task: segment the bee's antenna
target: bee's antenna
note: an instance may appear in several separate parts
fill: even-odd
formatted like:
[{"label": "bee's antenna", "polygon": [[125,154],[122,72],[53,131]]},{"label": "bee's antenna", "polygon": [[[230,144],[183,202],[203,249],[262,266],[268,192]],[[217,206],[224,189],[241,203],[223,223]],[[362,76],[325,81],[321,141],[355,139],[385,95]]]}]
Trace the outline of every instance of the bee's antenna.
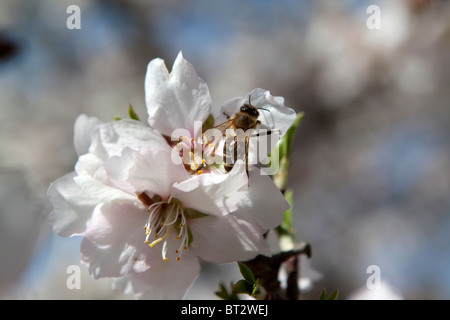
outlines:
[{"label": "bee's antenna", "polygon": [[249,94],[249,105],[251,105],[251,94]]},{"label": "bee's antenna", "polygon": [[261,109],[266,111],[269,112],[271,111],[265,108],[261,107],[256,109],[260,110]]}]

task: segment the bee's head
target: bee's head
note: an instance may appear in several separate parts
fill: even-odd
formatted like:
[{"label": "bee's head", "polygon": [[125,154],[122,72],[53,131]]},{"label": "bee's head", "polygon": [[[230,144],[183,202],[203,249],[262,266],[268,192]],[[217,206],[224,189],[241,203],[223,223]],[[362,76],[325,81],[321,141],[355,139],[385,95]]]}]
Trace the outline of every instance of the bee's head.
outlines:
[{"label": "bee's head", "polygon": [[240,111],[244,113],[248,114],[252,116],[257,117],[259,116],[259,112],[257,108],[254,106],[250,104],[245,104],[240,107]]}]

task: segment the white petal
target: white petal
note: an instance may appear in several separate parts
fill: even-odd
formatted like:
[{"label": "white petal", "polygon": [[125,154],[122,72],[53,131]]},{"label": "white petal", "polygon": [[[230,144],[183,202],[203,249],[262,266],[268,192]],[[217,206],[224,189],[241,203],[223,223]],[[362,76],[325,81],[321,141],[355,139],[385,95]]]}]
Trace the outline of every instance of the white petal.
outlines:
[{"label": "white petal", "polygon": [[80,189],[87,195],[93,198],[97,199],[98,202],[108,203],[111,202],[133,202],[136,200],[135,195],[119,189],[113,185],[108,185],[108,181],[107,175],[103,168],[96,171],[96,175],[92,177],[88,175],[75,176],[73,179]]},{"label": "white petal", "polygon": [[129,171],[129,175],[127,181],[135,190],[135,192],[141,192],[146,191],[150,193],[149,196],[156,194],[166,200],[171,194],[171,190],[174,183],[189,179],[189,175],[182,164],[174,164],[171,159],[171,150],[169,146],[168,149],[160,149],[150,147],[146,148],[142,148],[139,152],[133,152],[133,165]]},{"label": "white petal", "polygon": [[199,274],[200,270],[200,265],[198,259],[187,250],[182,256],[180,261],[170,260],[166,262],[162,261],[156,263],[147,271],[140,273],[132,273],[130,279],[137,298],[142,299],[162,300],[165,299],[182,299],[193,283]]},{"label": "white petal", "polygon": [[197,74],[193,66],[183,58],[181,51],[175,61],[170,75],[163,60],[158,58],[153,60],[148,64],[145,82],[145,98],[149,116],[148,121],[150,126],[161,132],[163,135],[170,136],[175,129],[183,128],[188,129],[193,137],[194,120],[204,122],[210,114],[212,104],[207,85]]},{"label": "white petal", "polygon": [[144,243],[145,239],[145,232],[143,228],[148,216],[147,210],[128,204],[124,205],[114,204],[100,206],[94,212],[86,230],[83,234],[84,238],[81,247],[82,259],[89,267],[90,272],[95,278],[106,277],[115,277],[122,276],[131,272],[142,272],[146,270],[150,267],[150,262],[158,256]]},{"label": "white petal", "polygon": [[89,147],[92,141],[92,131],[103,123],[100,120],[94,117],[88,117],[84,114],[80,114],[77,118],[74,125],[74,139],[73,139],[76,152],[79,156],[88,152],[89,151]]},{"label": "white petal", "polygon": [[52,226],[54,232],[62,236],[69,236],[79,234],[85,231],[87,221],[91,216],[94,209],[99,203],[99,200],[90,196],[79,187],[74,181],[75,173],[72,172],[56,180],[50,185],[47,193],[50,201],[53,206],[53,210],[49,216],[49,222]]},{"label": "white petal", "polygon": [[268,244],[264,238],[262,232],[259,228],[244,220],[239,219],[233,215],[228,215],[221,217],[211,216],[188,220],[193,236],[193,241],[189,249],[196,255],[206,260],[216,263],[224,263],[242,260],[248,260],[253,258],[259,254],[270,255],[270,250]]},{"label": "white petal", "polygon": [[240,201],[238,210],[232,214],[236,215],[239,218],[256,223],[264,232],[276,227],[281,224],[283,217],[283,212],[289,209],[289,205],[280,191],[274,184],[270,177],[265,175],[261,175],[258,169],[253,168],[249,172],[250,178],[248,192]]},{"label": "white petal", "polygon": [[96,156],[90,153],[87,153],[80,156],[79,157],[75,165],[75,172],[79,175],[88,175],[93,176],[97,170],[99,170],[104,165],[104,161]]},{"label": "white petal", "polygon": [[172,196],[182,202],[183,207],[194,209],[207,214],[219,215],[224,215],[236,210],[240,199],[247,193],[248,181],[243,160],[238,160],[231,171],[227,174],[219,174],[209,173],[193,176],[189,179],[173,185]]},{"label": "white petal", "polygon": [[104,161],[105,161],[110,157],[116,155],[121,155],[123,149],[127,147],[132,149],[136,149],[149,143],[155,142],[163,144],[166,143],[165,139],[156,131],[150,128],[146,125],[138,121],[127,119],[109,122],[96,128],[93,133],[93,141],[89,150],[93,154]]}]

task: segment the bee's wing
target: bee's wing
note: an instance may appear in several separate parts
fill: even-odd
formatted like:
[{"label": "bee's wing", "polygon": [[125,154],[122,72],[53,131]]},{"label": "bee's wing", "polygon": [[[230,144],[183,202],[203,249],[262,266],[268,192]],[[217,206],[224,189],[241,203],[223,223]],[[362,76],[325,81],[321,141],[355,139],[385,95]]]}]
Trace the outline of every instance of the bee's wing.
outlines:
[{"label": "bee's wing", "polygon": [[225,134],[226,130],[232,128],[233,124],[233,119],[231,118],[226,121],[218,125],[211,128],[211,129],[215,129],[219,130],[222,134],[223,135]]},{"label": "bee's wing", "polygon": [[210,133],[205,133],[207,136],[208,142],[214,144],[212,145],[217,146],[223,139],[226,133],[226,130],[232,128],[233,126],[233,121],[234,120],[230,119],[222,123],[207,130]]}]

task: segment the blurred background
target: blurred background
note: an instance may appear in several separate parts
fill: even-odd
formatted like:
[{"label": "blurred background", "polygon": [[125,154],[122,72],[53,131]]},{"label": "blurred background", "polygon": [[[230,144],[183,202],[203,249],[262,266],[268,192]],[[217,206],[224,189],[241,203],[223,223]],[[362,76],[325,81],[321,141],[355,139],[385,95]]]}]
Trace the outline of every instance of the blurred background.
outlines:
[{"label": "blurred background", "polygon": [[[1,0],[0,8],[0,299],[129,299],[133,297],[110,290],[110,280],[93,281],[79,261],[79,238],[60,238],[51,232],[46,220],[51,208],[46,198],[48,184],[73,169],[76,157],[72,142],[74,120],[82,112],[109,122],[115,117],[127,117],[127,106],[131,103],[141,119],[145,119],[144,80],[147,63],[154,57],[163,57],[169,69],[180,49],[208,85],[214,104],[220,105],[230,98],[245,95],[256,87],[268,89],[273,95],[285,97],[286,105],[306,114],[295,137],[289,186],[294,190],[294,217],[297,240],[311,242],[313,253],[310,266],[323,275],[301,298],[316,300],[323,289],[340,291],[340,299],[450,299],[450,5],[448,1],[428,0],[334,0],[225,1],[65,0]],[[235,281],[240,278],[235,264],[216,266],[205,263],[199,278],[186,297],[194,299],[215,299],[219,281]],[[69,290],[66,285],[68,265],[81,265],[81,290]],[[366,290],[367,267],[379,265],[382,286],[380,290]],[[81,29],[69,30],[66,26],[68,5],[78,5],[81,10]],[[370,29],[370,4],[380,7],[381,29]]]}]

